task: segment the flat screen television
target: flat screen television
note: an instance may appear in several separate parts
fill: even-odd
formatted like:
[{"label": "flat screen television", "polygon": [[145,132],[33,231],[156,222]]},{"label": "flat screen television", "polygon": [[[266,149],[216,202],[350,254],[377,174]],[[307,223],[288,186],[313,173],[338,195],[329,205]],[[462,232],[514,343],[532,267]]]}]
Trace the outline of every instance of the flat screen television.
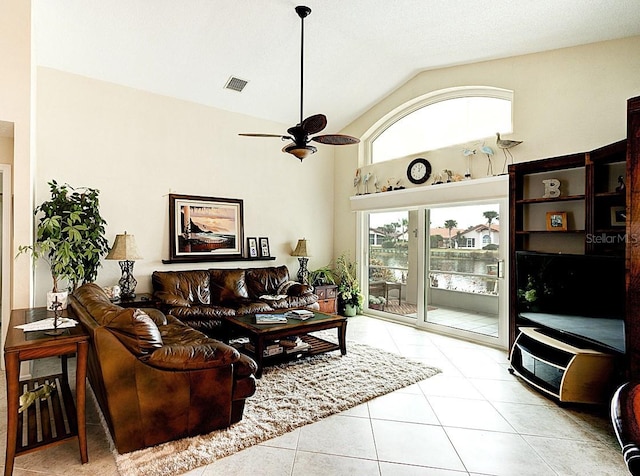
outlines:
[{"label": "flat screen television", "polygon": [[624,328],[625,306],[625,263],[623,257],[567,254],[559,254],[520,251],[516,253],[517,304],[516,305],[518,325],[538,326],[552,334],[562,334],[589,342],[602,349],[621,353],[625,353],[625,333]]}]

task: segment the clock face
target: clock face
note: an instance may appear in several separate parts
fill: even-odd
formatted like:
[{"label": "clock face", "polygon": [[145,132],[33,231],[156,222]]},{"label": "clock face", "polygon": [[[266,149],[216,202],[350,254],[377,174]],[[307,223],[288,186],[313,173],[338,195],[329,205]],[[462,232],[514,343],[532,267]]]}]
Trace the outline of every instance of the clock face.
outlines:
[{"label": "clock face", "polygon": [[409,165],[407,171],[407,176],[410,181],[415,184],[421,184],[426,182],[429,178],[431,174],[431,165],[426,159],[422,158],[415,158]]}]

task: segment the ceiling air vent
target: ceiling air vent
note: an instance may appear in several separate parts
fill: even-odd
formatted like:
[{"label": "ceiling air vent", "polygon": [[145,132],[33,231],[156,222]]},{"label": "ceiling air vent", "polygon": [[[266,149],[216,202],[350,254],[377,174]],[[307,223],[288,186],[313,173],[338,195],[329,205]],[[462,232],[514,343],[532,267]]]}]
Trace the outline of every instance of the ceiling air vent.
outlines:
[{"label": "ceiling air vent", "polygon": [[229,89],[234,91],[241,92],[244,88],[247,85],[248,81],[235,77],[231,76],[225,85],[225,89]]}]

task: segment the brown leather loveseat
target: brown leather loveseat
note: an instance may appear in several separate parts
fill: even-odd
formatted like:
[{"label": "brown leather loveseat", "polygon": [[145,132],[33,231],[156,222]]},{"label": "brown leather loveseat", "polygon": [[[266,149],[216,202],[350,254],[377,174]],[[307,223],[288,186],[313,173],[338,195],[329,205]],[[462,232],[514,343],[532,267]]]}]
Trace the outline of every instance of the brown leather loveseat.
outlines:
[{"label": "brown leather loveseat", "polygon": [[275,267],[219,269],[180,271],[157,271],[152,274],[154,297],[160,301],[163,311],[176,317],[192,327],[213,336],[220,336],[221,328],[224,318],[239,315],[270,312],[301,308],[319,309],[318,300],[311,286],[290,280],[288,268],[284,265]]},{"label": "brown leather loveseat", "polygon": [[122,308],[111,303],[104,291],[96,284],[84,284],[70,296],[70,305],[75,315],[87,329],[91,337],[88,361],[88,377],[119,453],[124,453],[165,442],[224,428],[242,419],[245,399],[254,394],[256,365],[254,361],[231,347],[189,327],[171,315],[167,316],[157,309],[144,309]]}]

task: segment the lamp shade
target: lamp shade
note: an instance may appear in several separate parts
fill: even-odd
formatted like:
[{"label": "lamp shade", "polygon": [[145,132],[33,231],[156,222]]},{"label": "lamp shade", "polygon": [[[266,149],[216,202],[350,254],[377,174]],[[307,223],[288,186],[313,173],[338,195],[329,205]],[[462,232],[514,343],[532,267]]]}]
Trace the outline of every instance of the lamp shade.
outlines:
[{"label": "lamp shade", "polygon": [[126,233],[126,230],[125,233],[116,235],[114,243],[106,258],[110,260],[133,261],[143,259],[139,251],[138,251],[134,236]]},{"label": "lamp shade", "polygon": [[307,240],[305,239],[300,239],[297,243],[296,247],[291,256],[300,257],[306,257],[310,256],[307,249]]}]

